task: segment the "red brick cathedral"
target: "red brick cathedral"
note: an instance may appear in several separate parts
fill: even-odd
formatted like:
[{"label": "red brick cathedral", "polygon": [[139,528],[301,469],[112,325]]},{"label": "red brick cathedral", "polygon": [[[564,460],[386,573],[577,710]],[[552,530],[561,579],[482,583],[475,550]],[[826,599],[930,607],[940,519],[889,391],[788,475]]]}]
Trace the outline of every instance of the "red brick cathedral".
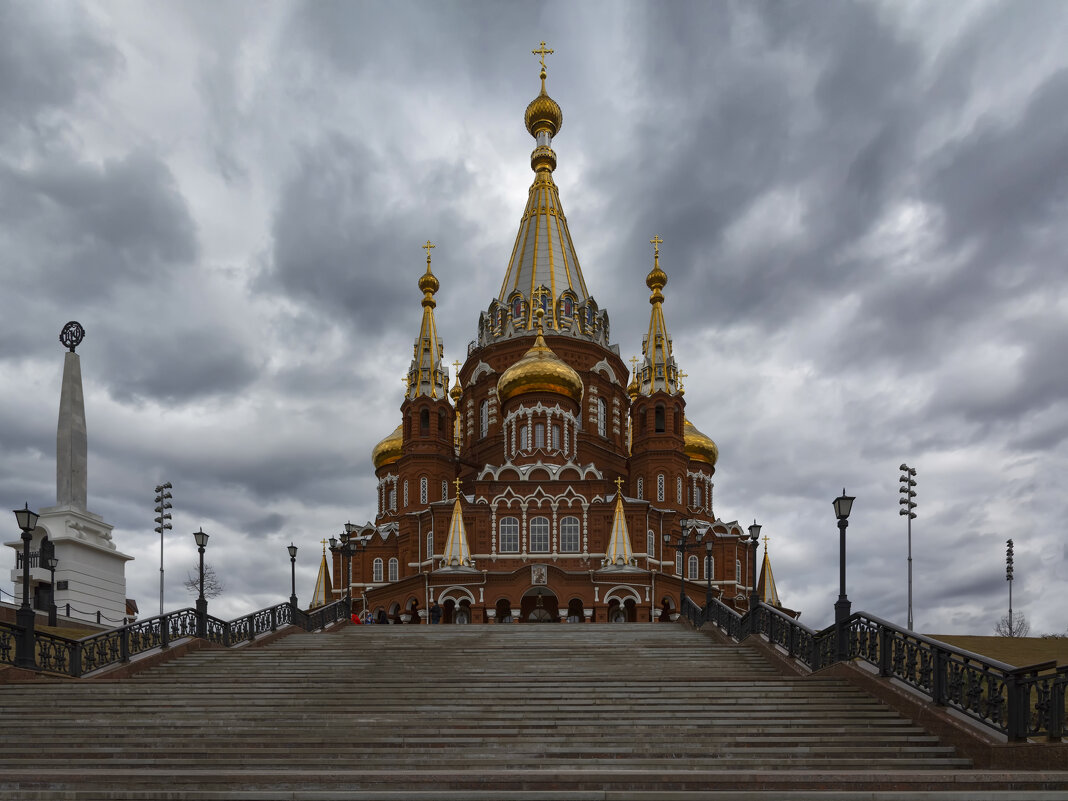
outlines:
[{"label": "red brick cathedral", "polygon": [[[536,143],[530,159],[534,177],[501,289],[477,320],[477,336],[451,387],[434,314],[439,283],[432,271],[429,241],[426,271],[419,279],[423,311],[398,427],[375,447],[372,458],[378,482],[376,522],[349,528],[348,546],[332,540],[336,598],[350,592],[354,605],[395,622],[423,622],[440,614],[442,623],[649,622],[676,616],[684,579],[687,595],[702,604],[707,590],[736,608],[747,608],[757,544],[737,522],[723,523],[714,514],[713,479],[719,450],[685,417],[686,401],[663,310],[666,274],[659,264],[659,237],[653,237],[652,269],[646,277],[652,309],[640,359],[629,371],[610,339],[609,318],[587,289],[553,176],[558,161],[551,142],[562,126],[562,109],[546,92],[543,43],[540,94],[526,107],[525,124]],[[767,602],[777,602],[766,555],[761,593]],[[691,548],[676,550],[684,529]]]}]

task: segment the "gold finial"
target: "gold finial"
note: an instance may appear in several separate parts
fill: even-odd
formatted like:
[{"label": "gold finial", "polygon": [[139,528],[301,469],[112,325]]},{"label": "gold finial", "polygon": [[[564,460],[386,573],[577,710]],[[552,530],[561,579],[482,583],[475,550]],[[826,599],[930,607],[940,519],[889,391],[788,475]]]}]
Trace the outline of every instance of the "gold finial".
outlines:
[{"label": "gold finial", "polygon": [[429,267],[431,261],[431,257],[430,250],[436,247],[436,245],[432,244],[428,238],[426,245],[420,246],[427,251],[427,263]]},{"label": "gold finial", "polygon": [[658,259],[659,251],[659,244],[663,244],[663,240],[657,235],[653,235],[655,236],[650,240],[649,240],[651,244],[654,244],[654,258]]},{"label": "gold finial", "polygon": [[654,267],[647,276],[646,281],[647,286],[653,291],[649,302],[654,304],[663,300],[663,296],[661,291],[667,282],[667,278],[666,274],[659,266],[659,246],[664,241],[657,235],[648,241],[654,245]]},{"label": "gold finial", "polygon": [[617,488],[617,493],[621,493],[621,486],[623,482],[623,480],[621,477],[617,477],[615,481]]},{"label": "gold finial", "polygon": [[546,42],[541,40],[539,49],[532,50],[532,54],[538,55],[542,72],[543,73],[542,78],[544,81],[544,73],[546,69],[545,59],[545,55],[553,54],[555,50],[546,48]]},{"label": "gold finial", "polygon": [[462,363],[459,360],[455,360],[452,364],[456,370],[457,376]]},{"label": "gold finial", "polygon": [[325,558],[327,541],[326,539],[322,539],[321,541],[322,547],[322,553]]},{"label": "gold finial", "polygon": [[461,479],[458,477],[454,479],[454,483],[456,491],[456,497],[458,501],[460,495]]},{"label": "gold finial", "polygon": [[681,371],[677,372],[677,388],[680,393],[683,391],[683,379],[688,377],[688,373]]},{"label": "gold finial", "polygon": [[768,536],[765,534],[762,539],[763,539],[765,550],[766,553],[767,551]]},{"label": "gold finial", "polygon": [[419,289],[424,292],[423,306],[429,306],[432,308],[437,305],[432,296],[438,291],[440,285],[438,279],[433,274],[431,270],[431,260],[430,249],[437,247],[427,240],[426,244],[421,247],[427,251],[427,263],[426,272],[420,278],[418,282]]},{"label": "gold finial", "polygon": [[638,360],[636,356],[632,356],[630,360],[629,360],[632,367],[632,373],[636,373],[637,364]]},{"label": "gold finial", "polygon": [[539,307],[534,313],[538,336],[543,336],[543,318],[545,314],[544,309]]}]

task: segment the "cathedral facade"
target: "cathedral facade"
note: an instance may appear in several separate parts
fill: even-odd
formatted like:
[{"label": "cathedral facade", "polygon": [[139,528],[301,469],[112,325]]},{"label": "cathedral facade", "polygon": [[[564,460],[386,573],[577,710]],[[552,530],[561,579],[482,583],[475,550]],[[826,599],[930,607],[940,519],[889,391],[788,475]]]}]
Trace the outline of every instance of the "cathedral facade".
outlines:
[{"label": "cathedral facade", "polygon": [[[439,283],[431,269],[431,242],[427,242],[426,272],[418,279],[423,311],[397,427],[374,448],[372,457],[377,483],[377,513],[374,523],[347,527],[347,543],[332,541],[335,598],[350,594],[355,607],[396,622],[492,623],[563,622],[653,622],[676,617],[683,583],[689,596],[702,602],[707,591],[739,610],[747,609],[757,545],[740,524],[717,519],[712,502],[718,447],[687,420],[684,394],[663,308],[667,275],[659,264],[659,237],[653,237],[652,267],[646,278],[651,309],[640,360],[629,369],[610,339],[609,317],[586,286],[553,176],[558,161],[551,145],[562,124],[561,107],[546,93],[543,43],[540,94],[526,107],[525,124],[536,143],[530,159],[534,178],[501,288],[477,320],[477,335],[451,383],[434,317]],[[677,549],[684,532],[691,548]]]}]

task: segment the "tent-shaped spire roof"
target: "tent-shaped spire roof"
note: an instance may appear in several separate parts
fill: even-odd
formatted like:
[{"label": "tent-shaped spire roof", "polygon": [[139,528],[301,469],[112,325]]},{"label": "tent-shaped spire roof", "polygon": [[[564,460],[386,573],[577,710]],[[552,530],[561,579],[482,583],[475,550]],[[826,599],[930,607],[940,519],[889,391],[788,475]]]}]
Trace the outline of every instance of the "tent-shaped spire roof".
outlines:
[{"label": "tent-shaped spire roof", "polygon": [[460,479],[455,479],[456,495],[443,555],[442,569],[471,569],[471,555],[463,520],[460,499]]},{"label": "tent-shaped spire roof", "polygon": [[649,242],[654,245],[654,266],[646,278],[647,285],[651,291],[650,302],[652,307],[648,331],[643,340],[642,348],[643,358],[641,366],[637,371],[638,392],[643,395],[650,395],[655,392],[662,391],[671,394],[682,394],[682,389],[679,380],[679,373],[672,351],[672,341],[668,333],[662,307],[664,298],[662,291],[668,280],[666,274],[659,266],[659,245],[664,241],[655,235]]},{"label": "tent-shaped spire roof", "polygon": [[447,398],[448,382],[448,375],[443,363],[443,346],[441,340],[437,335],[434,313],[436,302],[433,296],[439,289],[439,280],[432,274],[430,250],[435,247],[429,240],[422,247],[427,251],[426,272],[419,280],[418,285],[424,296],[422,301],[423,315],[419,334],[414,343],[413,357],[407,378],[406,398],[411,399],[421,396],[442,399]]},{"label": "tent-shaped spire roof", "polygon": [[778,607],[781,605],[774,579],[768,553],[767,543],[768,537],[764,536],[764,555],[757,586],[757,594],[764,603]]},{"label": "tent-shaped spire roof", "polygon": [[610,538],[605,557],[605,567],[623,568],[630,566],[633,552],[623,506],[621,489],[622,479],[616,479],[617,484],[616,503]]},{"label": "tent-shaped spire roof", "polygon": [[310,608],[315,608],[329,604],[333,601],[333,591],[331,578],[326,553],[326,540],[322,540],[322,544],[323,548],[321,561]]},{"label": "tent-shaped spire roof", "polygon": [[537,145],[531,155],[531,166],[535,174],[507,270],[498,298],[501,303],[507,303],[518,291],[525,301],[525,322],[521,322],[521,328],[533,328],[535,310],[539,308],[546,312],[546,328],[561,330],[563,326],[558,316],[557,301],[565,291],[570,291],[574,304],[583,303],[589,296],[552,174],[556,166],[556,153],[551,149],[552,140],[562,125],[562,113],[558,104],[546,93],[544,56],[554,51],[545,49],[543,41],[540,50],[532,51],[541,55],[541,93],[528,105],[525,115],[527,129],[535,139]]}]

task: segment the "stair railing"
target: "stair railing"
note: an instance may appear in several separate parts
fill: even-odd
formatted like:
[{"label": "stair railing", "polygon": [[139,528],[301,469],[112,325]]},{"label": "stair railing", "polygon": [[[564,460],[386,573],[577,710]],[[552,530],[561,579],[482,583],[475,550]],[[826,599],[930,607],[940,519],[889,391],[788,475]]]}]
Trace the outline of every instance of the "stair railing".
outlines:
[{"label": "stair railing", "polygon": [[[165,649],[175,641],[199,636],[195,609],[188,608],[149,618],[78,639],[73,639],[35,629],[35,661],[37,670],[74,677],[79,677],[108,666],[127,662],[133,657],[155,649]],[[285,625],[294,625],[308,631],[321,629],[350,615],[350,601],[343,599],[308,613],[296,608],[286,601],[229,622],[207,615],[204,639],[224,647],[231,647],[250,642]],[[22,628],[0,621],[0,664],[15,664],[15,643]]]},{"label": "stair railing", "polygon": [[[845,622],[849,659],[860,659],[876,667],[881,677],[900,681],[931,699],[937,705],[950,707],[981,724],[1002,733],[1013,742],[1041,736],[1059,742],[1064,735],[1066,689],[1068,685],[1068,666],[1057,667],[1054,661],[1018,668],[916,633],[869,614],[856,611]],[[690,603],[683,613],[696,626],[709,622],[737,641],[754,634],[762,637],[814,671],[836,663],[837,625],[815,631],[778,609],[758,601],[756,606],[742,615],[716,599],[702,609]]]}]

